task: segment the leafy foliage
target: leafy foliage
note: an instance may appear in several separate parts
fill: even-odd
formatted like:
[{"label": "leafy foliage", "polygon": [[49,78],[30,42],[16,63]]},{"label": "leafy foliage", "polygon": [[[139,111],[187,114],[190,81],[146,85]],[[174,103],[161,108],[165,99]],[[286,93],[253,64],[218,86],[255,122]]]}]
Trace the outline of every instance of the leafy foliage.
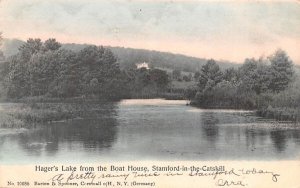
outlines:
[{"label": "leafy foliage", "polygon": [[290,60],[285,52],[281,50],[277,50],[273,55],[269,57],[269,59],[271,63],[271,69],[272,79],[270,83],[270,89],[275,92],[279,92],[285,90],[293,79],[294,74],[293,65],[292,61]]},{"label": "leafy foliage", "polygon": [[200,93],[201,92],[204,92],[211,89],[217,85],[222,79],[222,77],[223,73],[222,73],[218,64],[212,59],[210,60],[208,60],[206,64],[202,66],[199,78],[199,84],[198,84]]},{"label": "leafy foliage", "polygon": [[128,88],[130,92],[130,97],[137,98],[147,98],[155,96],[159,96],[159,94],[166,92],[169,86],[170,81],[168,75],[165,71],[158,69],[150,69],[142,68],[140,69],[134,69],[126,70],[125,72],[127,76],[128,82]]},{"label": "leafy foliage", "polygon": [[61,44],[54,39],[49,39],[43,42],[39,39],[28,39],[19,49],[18,53],[10,58],[7,64],[6,68],[1,68],[4,77],[0,80],[5,80],[5,87],[7,90],[7,98],[39,97],[43,96],[47,98],[75,98],[73,97],[115,100],[123,98],[128,98],[140,93],[153,93],[157,94],[166,91],[169,84],[169,78],[166,71],[158,69],[137,69],[121,70],[116,58],[110,49],[99,46],[88,46],[77,52],[60,48]]},{"label": "leafy foliage", "polygon": [[198,89],[192,102],[193,104],[204,107],[221,108],[242,108],[249,109],[264,108],[272,103],[273,97],[280,93],[285,92],[286,89],[290,87],[294,79],[294,70],[292,61],[288,57],[285,52],[279,49],[267,59],[261,58],[257,60],[255,59],[246,59],[243,65],[237,69],[229,68],[221,71],[218,65],[214,60],[210,60],[204,65],[203,65],[199,74]]},{"label": "leafy foliage", "polygon": [[121,82],[121,72],[114,56],[111,51],[102,47],[92,46],[88,46],[77,53],[67,50],[61,49],[61,44],[54,39],[47,39],[44,43],[39,39],[28,39],[26,43],[21,46],[17,55],[13,56],[9,62],[9,67],[7,73],[6,86],[8,90],[8,97],[13,98],[18,98],[30,96],[66,97],[77,97],[79,96],[88,97],[92,95],[102,98],[116,99],[119,98],[119,94],[110,94],[117,89],[115,88],[120,86],[119,82]]}]

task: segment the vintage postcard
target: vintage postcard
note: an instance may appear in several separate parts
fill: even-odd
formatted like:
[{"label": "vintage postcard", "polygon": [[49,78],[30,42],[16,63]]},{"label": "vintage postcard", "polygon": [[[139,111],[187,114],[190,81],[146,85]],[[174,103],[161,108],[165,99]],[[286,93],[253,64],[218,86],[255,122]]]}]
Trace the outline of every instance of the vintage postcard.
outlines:
[{"label": "vintage postcard", "polygon": [[255,0],[107,0],[0,0],[0,188],[47,188],[51,187],[114,188],[128,187],[179,188],[243,187],[256,188],[300,188],[300,0]]}]

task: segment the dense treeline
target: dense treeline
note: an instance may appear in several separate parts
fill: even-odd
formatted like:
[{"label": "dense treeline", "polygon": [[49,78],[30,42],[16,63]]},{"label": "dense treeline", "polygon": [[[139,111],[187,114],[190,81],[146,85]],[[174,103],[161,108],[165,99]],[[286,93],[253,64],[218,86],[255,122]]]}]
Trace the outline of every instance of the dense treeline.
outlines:
[{"label": "dense treeline", "polygon": [[[9,64],[6,74],[5,86],[7,90],[7,96],[11,98],[18,98],[30,96],[69,97],[83,96],[87,93],[93,94],[107,98],[115,98],[118,94],[111,92],[111,91],[115,90],[115,84],[121,81],[121,74],[112,52],[102,47],[90,46],[77,53],[71,51],[60,49],[61,45],[54,39],[49,39],[43,43],[40,39],[29,39],[26,43],[19,48],[19,53],[11,58],[8,62]],[[116,95],[111,95],[109,92]],[[103,88],[109,88],[108,90]]]},{"label": "dense treeline", "polygon": [[[116,100],[126,98],[153,98],[157,97],[180,98],[184,95],[186,99],[191,100],[191,104],[199,107],[212,108],[256,109],[259,115],[280,120],[300,120],[300,80],[299,75],[295,73],[295,69],[293,63],[284,51],[278,50],[268,58],[246,59],[243,65],[237,68],[222,69],[214,59],[208,60],[199,70],[192,74],[182,76],[180,70],[176,69],[170,74],[163,70],[152,68],[148,69],[131,66],[121,69],[115,55],[110,49],[100,46],[93,46],[87,45],[80,50],[75,51],[62,48],[62,44],[53,39],[49,39],[43,42],[39,39],[30,39],[20,47],[18,53],[0,63],[0,81],[1,97],[16,99],[22,98],[63,99],[72,99],[76,98],[83,99]],[[175,90],[172,82],[184,79],[183,84],[187,85],[187,81],[196,80],[198,85],[191,85],[186,89]]]},{"label": "dense treeline", "polygon": [[0,31],[0,99],[4,98],[3,97],[3,92],[4,88],[3,84],[4,76],[4,72],[3,72],[5,68],[5,66],[8,64],[4,63],[4,54],[2,50],[3,45],[3,41],[2,34]]},{"label": "dense treeline", "polygon": [[77,52],[60,48],[61,44],[54,39],[49,39],[43,42],[39,39],[29,39],[26,43],[21,46],[18,53],[10,58],[2,64],[1,73],[7,97],[12,98],[18,98],[42,96],[48,98],[75,98],[73,97],[104,99],[115,100],[123,98],[130,98],[132,94],[142,92],[146,89],[157,92],[165,90],[168,85],[168,77],[165,71],[154,69],[149,70],[145,69],[133,70],[121,70],[113,53],[108,49],[101,46],[88,46]]},{"label": "dense treeline", "polygon": [[281,50],[277,50],[276,52],[267,58],[253,59],[246,59],[243,65],[237,69],[231,68],[222,71],[217,63],[213,60],[209,60],[206,64],[202,66],[199,76],[198,86],[187,91],[187,97],[192,99],[192,104],[198,106],[208,108],[223,108],[246,109],[258,109],[259,114],[268,117],[276,118],[282,120],[297,120],[300,116],[299,112],[300,106],[300,93],[299,86],[297,86],[297,77],[295,73],[293,62],[289,58],[285,52]]},{"label": "dense treeline", "polygon": [[148,69],[144,68],[138,69],[132,68],[134,69],[124,70],[127,76],[128,82],[127,88],[128,87],[130,91],[130,97],[133,98],[145,98],[162,97],[169,87],[170,80],[168,75],[165,71],[158,69]]},{"label": "dense treeline", "polygon": [[[173,70],[176,69],[183,71],[190,72],[194,72],[200,69],[202,65],[206,64],[206,59],[202,58],[191,57],[183,55],[170,53],[139,49],[126,48],[120,47],[114,47],[108,46],[104,48],[110,49],[114,54],[119,64],[121,69],[125,69],[134,68],[136,63],[140,63],[145,62],[149,63],[153,67],[168,68]],[[3,47],[4,55],[8,57],[17,53],[18,53],[18,48],[26,42],[16,39],[4,39],[4,43]],[[88,47],[88,44],[79,44],[70,43],[66,44],[61,44],[63,49],[70,50],[76,52],[78,52],[84,48]],[[224,69],[233,66],[238,67],[238,65],[230,62],[224,61],[218,61],[222,69]]]}]

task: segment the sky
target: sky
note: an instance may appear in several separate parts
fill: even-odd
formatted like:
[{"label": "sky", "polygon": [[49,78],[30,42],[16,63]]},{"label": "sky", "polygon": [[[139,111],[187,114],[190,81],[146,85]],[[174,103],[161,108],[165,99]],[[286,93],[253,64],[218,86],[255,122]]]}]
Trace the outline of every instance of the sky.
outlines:
[{"label": "sky", "polygon": [[226,0],[220,1],[216,0],[210,1],[180,0],[52,0],[0,0],[0,29],[4,38],[16,38],[24,40],[31,38],[39,38],[43,39],[54,38],[63,43],[83,43],[138,48],[178,53],[196,57],[233,61],[239,63],[243,62],[245,58],[258,58],[262,56],[266,57],[279,48],[284,49],[295,63],[300,64],[300,1],[296,0],[280,1],[242,1]]}]

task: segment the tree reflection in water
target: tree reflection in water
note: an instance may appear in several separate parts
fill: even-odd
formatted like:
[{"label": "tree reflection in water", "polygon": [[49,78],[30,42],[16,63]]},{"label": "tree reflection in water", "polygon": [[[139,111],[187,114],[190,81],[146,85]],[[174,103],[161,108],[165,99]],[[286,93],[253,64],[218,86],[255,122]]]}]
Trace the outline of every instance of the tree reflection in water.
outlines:
[{"label": "tree reflection in water", "polygon": [[[109,105],[101,106],[101,108],[97,107],[97,109],[81,112],[85,115],[79,119],[72,120],[64,122],[59,122],[48,124],[44,124],[37,126],[36,125],[25,132],[18,135],[15,139],[17,139],[19,144],[29,155],[39,156],[44,150],[47,155],[55,155],[58,150],[65,149],[72,150],[79,149],[76,147],[81,147],[85,150],[101,150],[105,148],[110,148],[116,138],[117,124],[115,107],[112,103],[113,106]],[[64,149],[59,147],[63,145]]]},{"label": "tree reflection in water", "polygon": [[275,126],[266,120],[259,120],[255,115],[229,110],[207,110],[203,109],[190,111],[191,107],[183,105],[124,105],[120,104],[81,104],[72,108],[79,118],[65,122],[32,125],[25,129],[17,127],[0,129],[0,161],[16,162],[56,161],[68,161],[72,158],[76,161],[118,160],[169,159],[183,160],[218,159],[286,159],[298,157],[300,149],[300,127],[289,127],[285,129],[279,126]]},{"label": "tree reflection in water", "polygon": [[266,141],[268,134],[266,130],[265,129],[261,129],[257,128],[256,129],[251,127],[246,127],[244,131],[246,142],[246,148],[249,150],[253,151],[257,149],[260,145],[264,145],[265,140]]},{"label": "tree reflection in water", "polygon": [[201,121],[202,127],[201,125],[203,135],[210,144],[215,144],[218,139],[219,129],[219,128],[217,124],[219,123],[219,119],[217,117],[215,113],[211,112],[206,112],[208,113],[203,113],[201,117]]},{"label": "tree reflection in water", "polygon": [[275,148],[276,148],[278,152],[283,152],[286,148],[286,142],[287,136],[285,131],[279,130],[274,130],[270,132],[270,137],[273,143]]}]

